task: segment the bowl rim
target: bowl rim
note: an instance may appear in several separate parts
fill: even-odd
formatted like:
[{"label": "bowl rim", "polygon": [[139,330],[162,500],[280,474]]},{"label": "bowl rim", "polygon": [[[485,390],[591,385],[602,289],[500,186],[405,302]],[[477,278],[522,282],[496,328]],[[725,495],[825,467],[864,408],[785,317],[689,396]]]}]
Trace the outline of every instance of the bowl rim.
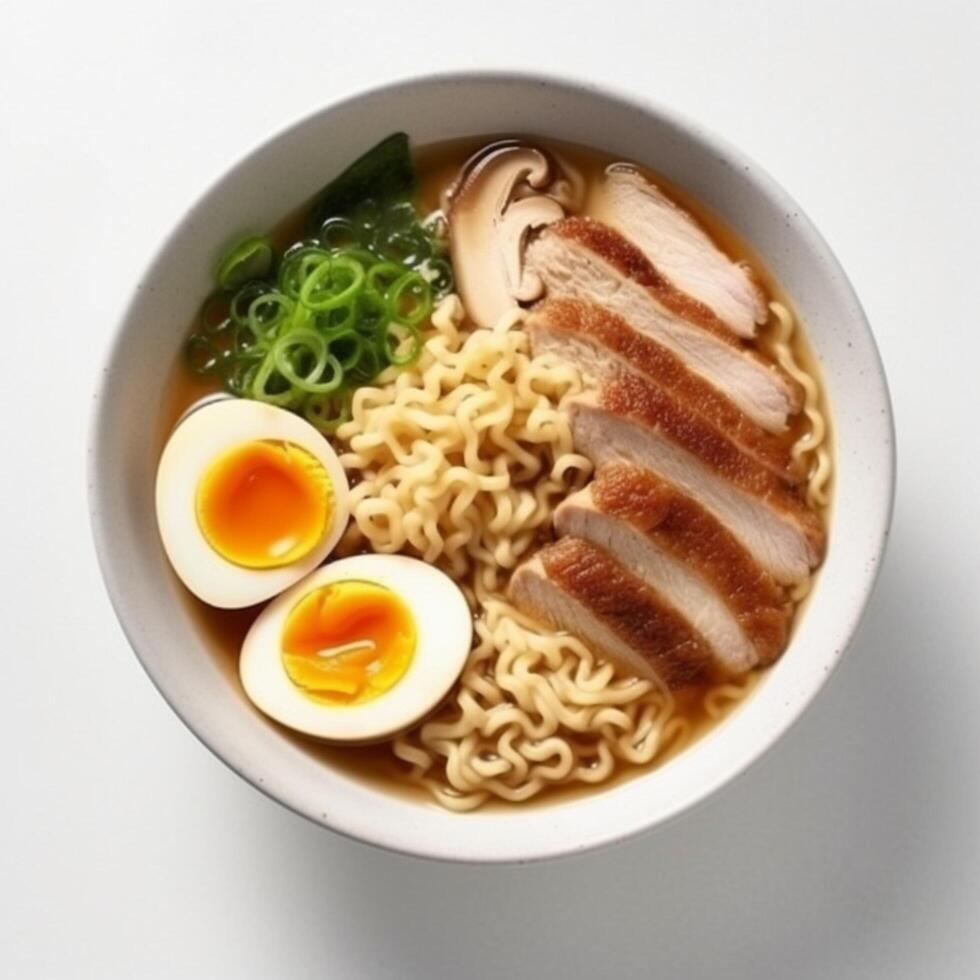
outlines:
[{"label": "bowl rim", "polygon": [[[688,116],[656,100],[608,84],[583,81],[561,73],[502,69],[452,69],[402,75],[380,84],[355,89],[306,112],[258,142],[222,169],[185,209],[147,259],[100,356],[87,438],[87,485],[89,518],[97,560],[113,610],[128,642],[148,677],[175,714],[211,753],[265,796],[312,822],[351,839],[381,849],[427,859],[478,864],[522,864],[579,854],[624,842],[666,826],[697,807],[755,765],[796,724],[828,682],[849,649],[881,570],[894,509],[896,481],[896,446],[894,416],[881,354],[853,285],[820,232],[792,196],[748,154]],[[794,221],[809,250],[836,275],[854,310],[854,328],[862,332],[870,353],[867,365],[879,390],[888,446],[875,510],[878,522],[870,534],[869,558],[860,588],[851,594],[848,616],[836,626],[835,652],[829,655],[822,679],[810,687],[791,713],[770,724],[738,762],[718,770],[656,820],[637,819],[629,828],[593,833],[582,842],[474,853],[439,839],[409,844],[395,834],[385,837],[343,825],[317,809],[307,808],[249,768],[248,760],[214,733],[207,735],[193,723],[178,700],[168,695],[164,678],[152,669],[130,626],[123,575],[110,558],[111,521],[101,505],[99,471],[104,449],[103,433],[109,404],[103,378],[116,357],[131,318],[140,301],[140,286],[216,189],[272,145],[313,123],[321,115],[407,86],[422,87],[452,83],[543,86],[561,90],[572,96],[584,94],[617,103],[632,112],[661,120],[686,139],[748,170],[764,195],[794,217]]]}]

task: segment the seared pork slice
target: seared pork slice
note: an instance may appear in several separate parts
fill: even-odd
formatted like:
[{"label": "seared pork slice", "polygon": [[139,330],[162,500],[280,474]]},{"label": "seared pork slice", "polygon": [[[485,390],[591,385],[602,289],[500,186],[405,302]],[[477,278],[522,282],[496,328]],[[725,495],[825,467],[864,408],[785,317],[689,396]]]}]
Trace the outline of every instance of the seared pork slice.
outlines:
[{"label": "seared pork slice", "polygon": [[656,473],[710,510],[780,583],[801,582],[818,562],[823,545],[823,532],[816,515],[807,508],[800,495],[693,416],[678,413],[660,391],[639,377],[625,376],[570,401],[573,440],[577,449],[598,465],[624,459]]},{"label": "seared pork slice", "polygon": [[706,509],[650,472],[621,462],[602,467],[590,485],[565,500],[555,511],[555,525],[559,533],[580,536],[603,547],[640,578],[652,584],[684,614],[734,671],[772,662],[784,648],[791,610],[783,589]]},{"label": "seared pork slice", "polygon": [[765,323],[768,313],[765,298],[750,269],[733,261],[721,251],[698,220],[664,194],[662,190],[629,165],[619,164],[607,170],[593,206],[594,216],[633,242],[675,287],[704,304],[739,336],[750,338],[755,335],[757,324]]},{"label": "seared pork slice", "polygon": [[641,331],[676,354],[690,370],[701,376],[730,398],[745,414],[771,433],[785,431],[788,417],[798,411],[802,402],[800,389],[775,365],[747,347],[706,307],[675,289],[632,244],[615,231],[589,218],[569,218],[552,224],[528,245],[525,255],[526,268],[541,279],[549,296],[567,296],[590,300],[620,316],[635,329]]},{"label": "seared pork slice", "polygon": [[679,560],[640,533],[630,524],[598,510],[585,489],[563,502],[555,511],[555,528],[560,535],[582,538],[615,555],[618,562],[639,579],[652,588],[694,628],[711,648],[713,655],[732,674],[742,673],[752,668],[759,660],[754,647],[729,609],[708,584]]},{"label": "seared pork slice", "polygon": [[608,553],[583,539],[568,537],[547,546],[514,571],[508,593],[517,606],[530,615],[576,637],[597,654],[605,656],[631,674],[641,677],[660,677],[668,686],[679,687],[705,679],[715,673],[711,650],[700,635],[649,587],[632,575]]},{"label": "seared pork slice", "polygon": [[626,320],[588,300],[559,297],[545,300],[534,307],[525,325],[530,337],[534,355],[547,354],[573,364],[592,382],[632,370],[641,373],[655,384],[669,390],[677,400],[731,439],[758,461],[790,482],[800,482],[804,474],[801,461],[794,461],[791,454],[792,434],[771,434],[744,413],[739,407],[705,379],[687,368],[681,358],[649,336],[634,329]]}]

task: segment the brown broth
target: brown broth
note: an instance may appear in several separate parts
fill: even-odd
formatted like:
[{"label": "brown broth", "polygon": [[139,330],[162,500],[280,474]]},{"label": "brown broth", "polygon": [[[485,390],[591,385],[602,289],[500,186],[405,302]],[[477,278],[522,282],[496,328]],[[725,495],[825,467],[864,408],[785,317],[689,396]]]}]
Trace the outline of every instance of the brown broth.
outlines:
[{"label": "brown broth", "polygon": [[[394,757],[388,741],[362,746],[334,746],[283,729],[286,735],[310,755],[354,778],[435,806],[427,792],[406,779],[407,769]],[[583,784],[556,787],[529,801],[532,805],[545,805],[582,794],[603,791],[661,765],[705,735],[733,713],[746,699],[735,701],[721,720],[709,716],[703,705],[703,688],[675,693],[675,704],[691,725],[692,737],[646,766],[622,765],[613,778],[595,787]],[[467,158],[496,137],[475,137],[424,146],[414,151],[420,180],[415,200],[421,215],[439,208],[442,194]],[[186,594],[188,610],[199,625],[207,647],[234,684],[238,685],[238,656],[244,637],[262,607],[228,611],[213,608]],[[665,189],[674,200],[696,217],[729,255],[750,265],[769,296],[794,311],[792,304],[749,245],[711,211],[678,186],[642,164],[638,168]],[[216,390],[214,382],[195,377],[180,362],[174,367],[158,435],[160,450],[178,418],[193,401]],[[550,140],[541,141],[578,169],[593,187],[608,165],[622,159],[591,148]],[[304,211],[300,209],[270,231],[276,246],[284,247],[301,236]],[[820,381],[817,361],[800,326],[792,341],[794,353],[800,365]],[[768,670],[754,672],[750,684],[752,691],[764,681]],[[821,407],[829,426],[831,419],[821,383]],[[766,349],[769,340],[764,329],[759,338],[759,346]],[[512,805],[493,800],[486,807],[508,807]],[[794,610],[797,619],[806,603],[806,598]],[[826,437],[832,444],[832,430]]]}]

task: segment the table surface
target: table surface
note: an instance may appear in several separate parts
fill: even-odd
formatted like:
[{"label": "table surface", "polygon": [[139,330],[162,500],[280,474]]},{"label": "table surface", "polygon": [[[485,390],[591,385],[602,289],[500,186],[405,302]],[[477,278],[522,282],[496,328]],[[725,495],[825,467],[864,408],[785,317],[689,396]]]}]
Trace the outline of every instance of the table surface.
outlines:
[{"label": "table surface", "polygon": [[[3,801],[0,807],[0,974],[11,977],[574,977],[957,978],[980,975],[980,685],[977,476],[979,132],[976,110],[980,19],[973,3],[603,3],[438,5],[298,3],[276,9],[246,0],[212,5],[172,0],[165,4],[11,4],[0,35],[0,141],[3,295],[2,617],[6,639],[0,665]],[[91,397],[103,351],[130,288],[162,236],[205,184],[266,135],[342,93],[410,72],[471,66],[540,68],[610,83],[673,105],[733,141],[770,170],[807,209],[848,270],[874,327],[893,392],[899,447],[899,486],[892,541],[880,582],[850,656],[813,708],[770,755],[717,797],[671,827],[609,851],[524,869],[445,866],[382,853],[322,831],[259,795],[204,750],[157,695],[128,648],[102,588],[89,536],[83,462]]]}]

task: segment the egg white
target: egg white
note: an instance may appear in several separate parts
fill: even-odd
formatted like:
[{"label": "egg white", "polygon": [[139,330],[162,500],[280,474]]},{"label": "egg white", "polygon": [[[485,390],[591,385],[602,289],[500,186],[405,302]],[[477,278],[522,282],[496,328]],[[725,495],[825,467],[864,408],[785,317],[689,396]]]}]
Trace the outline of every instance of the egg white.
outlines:
[{"label": "egg white", "polygon": [[[311,424],[285,409],[245,399],[223,398],[205,402],[184,414],[171,435],[159,461],[155,495],[158,526],[166,555],[183,584],[202,601],[219,608],[240,608],[259,603],[284,590],[318,566],[336,545],[348,522],[348,479],[331,445]],[[235,446],[258,440],[290,442],[309,453],[324,467],[333,489],[333,518],[317,546],[300,560],[280,567],[260,569],[241,567],[218,554],[205,539],[196,516],[196,493],[199,482],[213,462]]]},{"label": "egg white", "polygon": [[[338,560],[320,568],[271,602],[258,617],[245,638],[240,659],[240,677],[247,695],[262,712],[289,728],[322,739],[341,742],[365,742],[388,737],[406,729],[438,705],[462,671],[470,651],[473,625],[470,610],[460,589],[447,575],[423,561],[396,555],[368,554]],[[281,639],[287,615],[305,595],[324,585],[342,580],[361,580],[387,587],[407,604],[415,621],[417,636],[416,651],[405,674],[391,689],[366,702],[353,705],[330,705],[312,700],[291,682],[282,661]]]}]

